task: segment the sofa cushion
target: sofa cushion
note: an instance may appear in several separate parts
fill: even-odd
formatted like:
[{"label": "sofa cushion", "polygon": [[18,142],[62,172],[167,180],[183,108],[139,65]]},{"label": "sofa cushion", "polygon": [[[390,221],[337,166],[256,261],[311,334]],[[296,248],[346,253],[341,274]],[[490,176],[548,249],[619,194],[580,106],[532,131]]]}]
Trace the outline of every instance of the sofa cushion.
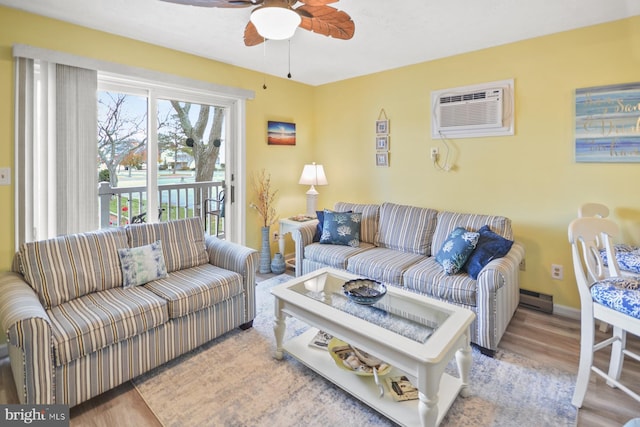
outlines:
[{"label": "sofa cushion", "polygon": [[400,251],[384,248],[373,248],[350,257],[347,262],[347,271],[369,278],[383,282],[395,284],[402,284],[402,273],[410,266],[424,259],[425,257],[417,254],[405,253]]},{"label": "sofa cushion", "polygon": [[324,211],[324,221],[323,230],[320,239],[320,244],[326,244],[343,245],[357,247],[360,245],[360,234],[362,215],[361,213],[344,213]]},{"label": "sofa cushion", "polygon": [[[316,216],[318,220],[318,222],[316,226],[316,233],[314,234],[312,242],[319,242],[323,231],[324,223],[324,215],[325,211],[329,211],[332,212],[331,210],[325,209],[326,210],[316,211]],[[347,212],[351,214],[351,211]]]},{"label": "sofa cushion", "polygon": [[120,258],[123,275],[123,287],[128,287],[141,285],[160,278],[166,277],[167,273],[162,248],[162,242],[158,241],[148,245],[132,248],[127,248],[119,249],[118,252]]},{"label": "sofa cushion", "polygon": [[115,288],[92,293],[56,306],[46,311],[51,320],[55,361],[57,366],[63,365],[108,346],[139,334],[166,322],[169,318],[166,301],[143,287]]},{"label": "sofa cushion", "polygon": [[337,202],[334,207],[334,211],[339,212],[348,212],[361,213],[362,217],[360,235],[360,241],[366,243],[375,244],[378,230],[379,218],[379,212],[380,206],[376,204],[360,204],[341,202]]},{"label": "sofa cushion", "polygon": [[97,231],[63,236],[46,240],[22,244],[19,249],[21,264],[21,270],[27,283],[36,291],[41,302],[45,308],[50,308],[92,292],[122,286],[122,274],[117,250],[128,247],[125,231],[121,227]]},{"label": "sofa cushion", "polygon": [[509,251],[513,244],[512,240],[506,239],[490,230],[488,226],[485,225],[478,230],[480,235],[475,249],[470,255],[464,266],[464,270],[466,270],[473,279],[477,279],[479,273],[491,260],[505,256]]},{"label": "sofa cushion", "polygon": [[492,231],[507,239],[513,240],[513,235],[511,225],[511,220],[505,217],[476,214],[468,214],[443,211],[438,213],[436,228],[433,237],[432,248],[440,249],[450,233],[457,227],[462,227],[470,231],[477,231],[485,225],[488,225]]},{"label": "sofa cushion", "polygon": [[381,247],[427,256],[431,256],[432,250],[431,242],[436,223],[437,211],[433,209],[387,203],[384,203],[380,209],[379,234],[377,240],[377,245]]},{"label": "sofa cushion", "polygon": [[435,257],[430,257],[419,262],[411,266],[404,272],[402,280],[403,285],[408,289],[429,296],[449,302],[473,307],[476,306],[477,294],[477,281],[470,278],[467,274],[447,275],[440,264],[435,259]]},{"label": "sofa cushion", "polygon": [[480,233],[468,231],[462,227],[456,227],[450,234],[436,255],[436,259],[443,267],[447,274],[456,274],[462,269],[472,251],[476,248]]},{"label": "sofa cushion", "polygon": [[305,260],[344,270],[347,270],[347,260],[354,255],[370,249],[374,248],[373,244],[361,242],[359,247],[332,245],[326,245],[318,243],[314,243],[306,246],[304,249],[304,258]]},{"label": "sofa cushion", "polygon": [[135,224],[127,225],[126,229],[130,247],[144,246],[160,240],[162,244],[167,273],[200,265],[208,262],[208,256],[205,248],[203,223],[199,217],[178,220],[151,224]]},{"label": "sofa cushion", "polygon": [[228,299],[243,292],[243,277],[239,274],[207,263],[196,267],[173,272],[167,277],[148,283],[143,287],[166,300],[167,300],[169,317],[173,319],[189,314],[214,305],[221,301]]}]

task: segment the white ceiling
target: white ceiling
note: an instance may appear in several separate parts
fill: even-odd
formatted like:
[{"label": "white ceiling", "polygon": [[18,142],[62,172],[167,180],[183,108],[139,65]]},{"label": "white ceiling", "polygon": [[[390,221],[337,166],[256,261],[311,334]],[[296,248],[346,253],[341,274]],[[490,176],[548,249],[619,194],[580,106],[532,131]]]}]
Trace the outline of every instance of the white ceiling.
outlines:
[{"label": "white ceiling", "polygon": [[[313,86],[512,42],[633,16],[640,15],[640,1],[636,0],[341,0],[331,5],[347,12],[355,22],[356,30],[352,40],[335,40],[300,29],[291,40],[291,79]],[[0,0],[0,4],[99,30],[143,41],[285,78],[288,72],[288,41],[270,41],[264,46],[245,47],[243,41],[243,32],[252,8],[227,9],[186,6],[155,0]]]}]

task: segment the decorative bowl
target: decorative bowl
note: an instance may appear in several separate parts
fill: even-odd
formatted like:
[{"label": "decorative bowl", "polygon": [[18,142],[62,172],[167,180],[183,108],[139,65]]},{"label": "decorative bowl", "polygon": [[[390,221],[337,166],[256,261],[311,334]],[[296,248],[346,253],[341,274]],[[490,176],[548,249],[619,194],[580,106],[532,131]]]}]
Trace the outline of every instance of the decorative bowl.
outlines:
[{"label": "decorative bowl", "polygon": [[[327,349],[337,365],[341,368],[360,376],[374,376],[373,367],[368,365],[361,359],[358,356],[362,357],[376,359],[361,350],[356,349],[345,342],[334,337],[329,341]],[[391,371],[392,366],[382,361],[378,360],[380,364],[375,365],[379,377],[387,374]],[[347,362],[346,359],[351,359],[348,361],[355,361],[355,364]]]},{"label": "decorative bowl", "polygon": [[374,280],[368,279],[355,279],[346,282],[343,286],[343,292],[349,299],[358,304],[369,305],[373,304],[380,300],[386,293],[386,286],[383,284]]}]

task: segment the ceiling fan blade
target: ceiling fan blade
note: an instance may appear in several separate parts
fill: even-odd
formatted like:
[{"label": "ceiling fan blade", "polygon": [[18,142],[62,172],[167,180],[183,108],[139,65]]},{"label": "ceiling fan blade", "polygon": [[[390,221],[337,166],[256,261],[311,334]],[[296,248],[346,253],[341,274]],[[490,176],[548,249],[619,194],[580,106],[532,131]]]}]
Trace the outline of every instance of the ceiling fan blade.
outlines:
[{"label": "ceiling fan blade", "polygon": [[264,0],[160,0],[165,2],[202,7],[229,8],[242,8],[261,4]]},{"label": "ceiling fan blade", "polygon": [[301,28],[323,35],[339,39],[347,40],[352,38],[355,32],[355,24],[347,13],[328,6],[311,6],[306,4],[295,9],[302,16]]},{"label": "ceiling fan blade", "polygon": [[245,28],[244,37],[244,42],[246,46],[254,46],[264,42],[264,37],[259,34],[254,24],[249,21]]}]

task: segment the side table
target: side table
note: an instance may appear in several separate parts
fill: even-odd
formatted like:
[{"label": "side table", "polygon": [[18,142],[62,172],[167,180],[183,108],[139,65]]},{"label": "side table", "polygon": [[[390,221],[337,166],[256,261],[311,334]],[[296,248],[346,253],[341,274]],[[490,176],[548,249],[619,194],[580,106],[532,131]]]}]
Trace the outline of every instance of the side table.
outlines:
[{"label": "side table", "polygon": [[[289,218],[283,218],[279,220],[279,250],[282,255],[285,256],[285,235],[290,233],[310,221],[316,220],[315,218],[311,218],[304,220],[296,220]],[[292,260],[285,257],[285,262],[287,266],[295,268],[295,274],[297,278],[301,273],[301,266],[296,265]]]}]

